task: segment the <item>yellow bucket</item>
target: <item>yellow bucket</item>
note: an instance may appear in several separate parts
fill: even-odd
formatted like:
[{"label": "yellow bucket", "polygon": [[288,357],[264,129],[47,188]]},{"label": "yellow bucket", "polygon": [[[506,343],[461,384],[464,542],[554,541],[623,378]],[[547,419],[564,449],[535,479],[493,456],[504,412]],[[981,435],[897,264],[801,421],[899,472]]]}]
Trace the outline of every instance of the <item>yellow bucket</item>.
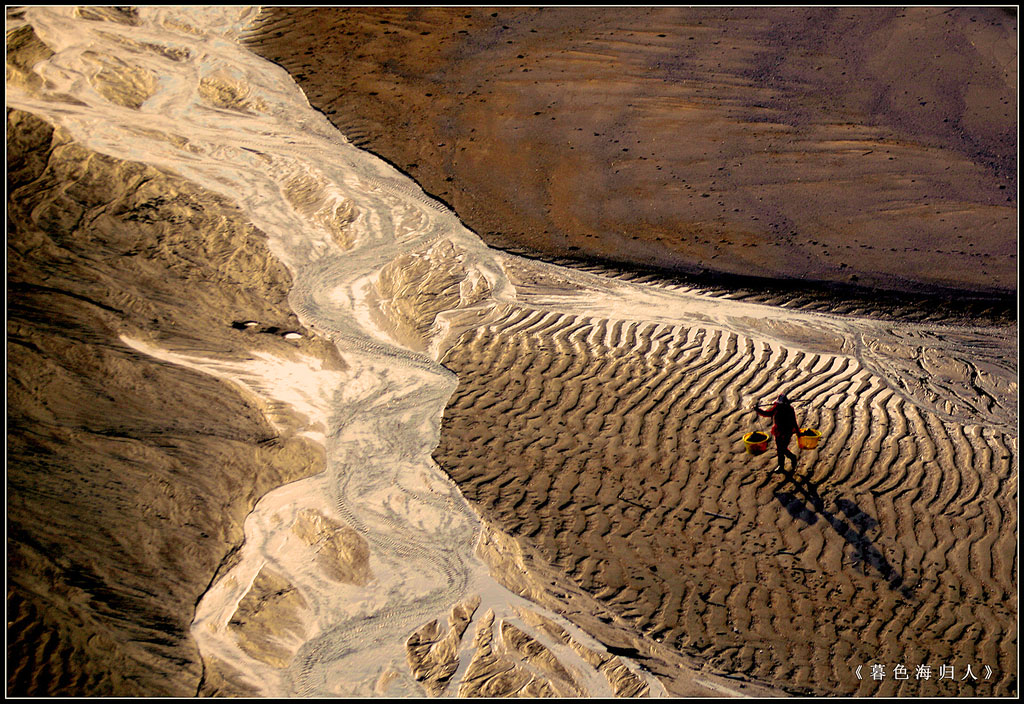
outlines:
[{"label": "yellow bucket", "polygon": [[821,437],[821,433],[816,429],[809,428],[805,429],[800,429],[797,435],[798,446],[802,449],[812,449],[816,447]]},{"label": "yellow bucket", "polygon": [[768,446],[769,436],[765,433],[761,431],[753,431],[746,434],[743,438],[747,453],[754,455],[758,455],[766,451]]}]

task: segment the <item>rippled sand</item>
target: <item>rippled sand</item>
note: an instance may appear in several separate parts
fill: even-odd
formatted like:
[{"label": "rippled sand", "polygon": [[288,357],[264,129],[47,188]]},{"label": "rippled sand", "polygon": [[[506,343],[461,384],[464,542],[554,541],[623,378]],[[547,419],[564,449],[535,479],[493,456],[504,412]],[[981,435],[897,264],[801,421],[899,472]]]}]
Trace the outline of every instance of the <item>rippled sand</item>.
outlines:
[{"label": "rippled sand", "polygon": [[[585,595],[572,612],[599,632],[626,631],[657,651],[666,648],[701,658],[717,671],[742,674],[795,692],[848,695],[990,694],[1014,690],[1016,646],[1015,566],[1017,446],[1013,409],[957,419],[929,410],[859,356],[781,342],[765,324],[759,334],[688,320],[592,317],[580,300],[559,305],[509,307],[501,318],[464,336],[441,360],[459,376],[460,384],[446,410],[437,458],[492,527],[522,547],[525,567],[546,581],[549,600],[568,589]],[[773,399],[780,391],[801,400],[796,409],[804,427],[819,428],[824,438],[815,450],[800,451],[798,468],[792,475],[775,473],[774,450],[757,458],[744,452],[742,434],[765,425],[749,408],[755,399]],[[854,668],[874,662],[988,664],[997,675],[988,683],[857,681]],[[919,374],[958,366],[949,355],[900,338],[904,327],[891,342],[886,354],[911,359]],[[1010,368],[1000,382],[977,389],[982,399],[1015,393]],[[968,363],[960,383],[985,377]],[[932,329],[919,332],[941,338],[950,330]],[[1010,339],[997,334],[992,340],[1012,348]]]},{"label": "rippled sand", "polygon": [[[484,549],[523,593],[537,588],[509,573],[523,568],[535,576],[548,603],[564,605],[594,632],[628,634],[657,661],[668,651],[797,692],[918,695],[1015,692],[1016,396],[1015,327],[986,327],[988,320],[1016,319],[1001,296],[1015,289],[1014,125],[1006,106],[1014,95],[1014,18],[969,10],[833,11],[656,8],[647,10],[366,8],[265,11],[248,43],[288,69],[318,107],[358,143],[390,159],[451,205],[488,243],[528,247],[606,277],[594,281],[539,265],[503,259],[518,297],[439,357],[459,378],[434,455],[494,531]],[[697,295],[649,299],[641,286],[605,299],[614,269],[581,265],[586,257],[688,272],[701,270],[845,284],[868,283],[903,292],[952,286],[940,302],[846,289],[820,294],[733,279],[744,291],[651,284]],[[801,397],[800,418],[825,434],[818,449],[803,452],[795,476],[773,475],[774,455],[745,455],[740,436],[761,425],[748,406],[782,391]],[[969,689],[948,682],[857,681],[855,667],[872,663],[988,664],[995,674]],[[967,290],[997,292],[994,308],[965,306]],[[393,329],[427,329],[405,313],[392,318]],[[418,296],[430,289],[423,276],[409,272]],[[387,296],[409,301],[391,278]],[[978,323],[959,318],[968,309],[983,312]]]},{"label": "rippled sand", "polygon": [[[54,8],[8,12],[8,138],[16,177],[10,194],[12,279],[11,532],[10,693],[27,695],[496,696],[693,696],[757,694],[1016,694],[1017,327],[928,312],[897,320],[878,305],[730,291],[558,266],[494,251],[408,178],[354,146],[309,106],[285,73],[242,49],[237,40],[256,15],[246,8]],[[824,436],[791,477],[771,474],[772,458],[745,455],[739,437],[759,424],[749,406],[782,390],[801,399],[800,417]],[[972,666],[982,681],[857,680],[857,669],[874,663]]]}]

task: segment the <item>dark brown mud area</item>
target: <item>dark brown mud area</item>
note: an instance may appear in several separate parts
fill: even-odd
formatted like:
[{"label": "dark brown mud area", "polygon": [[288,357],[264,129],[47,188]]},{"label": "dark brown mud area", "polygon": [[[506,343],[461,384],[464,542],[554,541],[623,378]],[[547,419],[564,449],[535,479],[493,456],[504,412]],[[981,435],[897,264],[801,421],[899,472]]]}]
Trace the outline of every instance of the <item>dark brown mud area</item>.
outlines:
[{"label": "dark brown mud area", "polygon": [[964,295],[972,312],[979,296],[1010,310],[1016,286],[1016,16],[998,8],[921,8],[276,8],[267,10],[248,43],[253,50],[287,68],[314,104],[357,144],[389,160],[453,209],[492,246],[722,283],[728,287],[786,282],[798,292],[824,283],[829,297],[944,293],[943,306],[957,306]]}]

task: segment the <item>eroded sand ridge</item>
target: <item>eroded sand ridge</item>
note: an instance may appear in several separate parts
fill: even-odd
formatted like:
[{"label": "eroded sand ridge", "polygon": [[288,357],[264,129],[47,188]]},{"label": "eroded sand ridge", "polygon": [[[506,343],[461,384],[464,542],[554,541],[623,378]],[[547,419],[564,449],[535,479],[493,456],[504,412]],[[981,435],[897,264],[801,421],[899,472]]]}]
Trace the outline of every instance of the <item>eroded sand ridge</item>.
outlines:
[{"label": "eroded sand ridge", "polygon": [[[495,252],[402,174],[356,148],[313,110],[283,72],[240,48],[238,38],[255,14],[243,8],[27,8],[8,17],[9,139],[24,156],[8,208],[18,220],[12,240],[17,440],[12,503],[18,588],[9,595],[20,637],[10,683],[22,693],[320,696],[487,695],[642,696],[798,692],[876,693],[851,673],[870,659],[968,659],[997,673],[970,693],[1015,692],[1016,380],[1012,327],[955,327],[776,307],[570,270]],[[740,452],[751,400],[782,390],[802,397],[802,416],[825,434],[796,477],[782,480]],[[41,451],[88,447],[78,462],[38,464]],[[73,524],[67,532],[43,519],[57,505]],[[134,473],[144,489],[133,506],[124,499]],[[897,693],[946,693],[914,682]],[[105,666],[126,674],[123,681],[96,676]],[[92,393],[109,412],[85,412]],[[222,501],[229,520],[207,524]],[[96,521],[103,541],[80,533]],[[144,645],[110,648],[128,635]]]}]

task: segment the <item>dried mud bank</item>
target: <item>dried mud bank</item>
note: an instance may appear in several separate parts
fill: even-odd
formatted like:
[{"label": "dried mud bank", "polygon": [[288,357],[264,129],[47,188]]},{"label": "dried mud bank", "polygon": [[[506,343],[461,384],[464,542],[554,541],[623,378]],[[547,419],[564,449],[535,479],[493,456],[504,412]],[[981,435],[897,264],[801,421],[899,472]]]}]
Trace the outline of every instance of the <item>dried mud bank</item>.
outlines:
[{"label": "dried mud bank", "polygon": [[1011,311],[1016,289],[1016,16],[1000,8],[368,8],[267,8],[255,25],[247,46],[288,70],[314,105],[357,144],[389,160],[457,212],[462,220],[492,246],[701,277],[724,274],[915,293],[945,292],[955,308],[959,293],[984,294]]},{"label": "dried mud bank", "polygon": [[[323,448],[303,436],[304,420],[226,381],[141,354],[123,341],[123,336],[164,348],[232,363],[259,352],[287,358],[308,354],[339,370],[345,366],[332,346],[310,335],[287,305],[290,277],[265,246],[265,237],[229,202],[175,176],[141,164],[117,160],[83,147],[63,131],[28,113],[8,109],[7,289],[8,395],[8,695],[195,696],[203,673],[201,656],[189,631],[197,601],[242,544],[242,524],[258,499],[274,487],[324,470]],[[302,340],[285,340],[283,331],[301,332]],[[260,321],[253,329],[236,325],[241,321]]]}]

